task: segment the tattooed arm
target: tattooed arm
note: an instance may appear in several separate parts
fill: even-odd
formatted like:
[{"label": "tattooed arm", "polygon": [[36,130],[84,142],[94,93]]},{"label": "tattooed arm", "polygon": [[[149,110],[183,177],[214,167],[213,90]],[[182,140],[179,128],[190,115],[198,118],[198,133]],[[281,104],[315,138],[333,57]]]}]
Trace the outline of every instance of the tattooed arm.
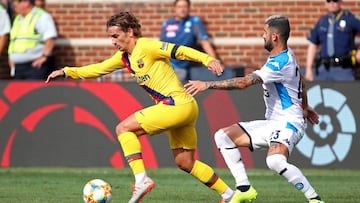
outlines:
[{"label": "tattooed arm", "polygon": [[243,77],[238,77],[220,81],[189,81],[186,85],[185,83],[186,92],[192,95],[196,95],[198,93],[207,89],[219,89],[226,90],[239,89],[243,89],[249,86],[256,84],[262,84],[262,80],[257,74],[253,73]]}]

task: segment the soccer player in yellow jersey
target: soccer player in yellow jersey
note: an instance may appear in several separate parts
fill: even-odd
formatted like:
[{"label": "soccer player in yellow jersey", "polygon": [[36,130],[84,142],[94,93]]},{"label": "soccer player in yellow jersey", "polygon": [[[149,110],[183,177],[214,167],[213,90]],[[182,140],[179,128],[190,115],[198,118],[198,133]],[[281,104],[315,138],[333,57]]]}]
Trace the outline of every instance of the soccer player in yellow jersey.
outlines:
[{"label": "soccer player in yellow jersey", "polygon": [[200,161],[194,159],[194,154],[197,144],[196,122],[198,117],[198,105],[192,95],[186,93],[169,62],[170,58],[200,62],[217,75],[221,75],[223,68],[217,60],[206,54],[184,46],[143,38],[141,34],[141,26],[137,18],[129,12],[121,12],[109,18],[107,25],[107,33],[112,40],[112,44],[119,50],[110,58],[100,63],[79,67],[67,67],[53,72],[47,77],[46,84],[52,79],[60,76],[75,79],[95,78],[119,69],[126,68],[131,72],[140,86],[155,100],[156,104],[138,111],[119,123],[116,127],[116,132],[125,157],[135,177],[135,182],[132,196],[128,203],[136,203],[141,201],[145,194],[155,187],[154,181],[147,176],[142,156],[142,150],[138,137],[145,134],[152,135],[167,131],[169,136],[169,140],[175,161],[179,168],[189,173],[210,188],[222,196],[221,202],[234,202],[234,191],[221,179],[217,176],[212,168]]}]

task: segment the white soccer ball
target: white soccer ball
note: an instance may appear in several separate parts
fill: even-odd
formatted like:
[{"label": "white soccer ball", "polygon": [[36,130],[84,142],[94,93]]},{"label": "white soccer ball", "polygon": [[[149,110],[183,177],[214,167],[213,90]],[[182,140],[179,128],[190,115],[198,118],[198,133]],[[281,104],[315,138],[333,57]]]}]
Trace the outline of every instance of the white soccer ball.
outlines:
[{"label": "white soccer ball", "polygon": [[109,184],[103,180],[99,179],[93,179],[86,183],[83,189],[83,199],[85,203],[110,203],[110,202],[112,198],[112,190],[110,184]]}]

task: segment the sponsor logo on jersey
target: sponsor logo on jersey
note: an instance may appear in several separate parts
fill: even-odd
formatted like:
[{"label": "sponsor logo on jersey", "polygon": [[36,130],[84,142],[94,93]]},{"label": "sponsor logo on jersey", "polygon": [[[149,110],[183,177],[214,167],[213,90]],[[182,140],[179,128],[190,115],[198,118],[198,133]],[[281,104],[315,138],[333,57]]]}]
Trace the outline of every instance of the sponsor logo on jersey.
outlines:
[{"label": "sponsor logo on jersey", "polygon": [[172,31],[177,31],[179,29],[179,25],[177,24],[170,24],[168,25],[167,25],[165,29],[167,32]]},{"label": "sponsor logo on jersey", "polygon": [[144,74],[146,75],[138,76],[136,78],[137,82],[140,83],[144,82],[150,79],[150,76],[148,74]]}]

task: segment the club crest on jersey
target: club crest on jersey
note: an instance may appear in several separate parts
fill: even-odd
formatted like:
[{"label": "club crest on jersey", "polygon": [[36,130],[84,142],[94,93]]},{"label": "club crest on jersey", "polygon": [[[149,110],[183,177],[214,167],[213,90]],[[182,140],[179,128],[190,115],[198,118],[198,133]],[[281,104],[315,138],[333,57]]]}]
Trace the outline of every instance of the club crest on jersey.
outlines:
[{"label": "club crest on jersey", "polygon": [[142,59],[141,59],[137,60],[138,69],[139,68],[143,68],[144,66],[144,61],[143,63]]}]

